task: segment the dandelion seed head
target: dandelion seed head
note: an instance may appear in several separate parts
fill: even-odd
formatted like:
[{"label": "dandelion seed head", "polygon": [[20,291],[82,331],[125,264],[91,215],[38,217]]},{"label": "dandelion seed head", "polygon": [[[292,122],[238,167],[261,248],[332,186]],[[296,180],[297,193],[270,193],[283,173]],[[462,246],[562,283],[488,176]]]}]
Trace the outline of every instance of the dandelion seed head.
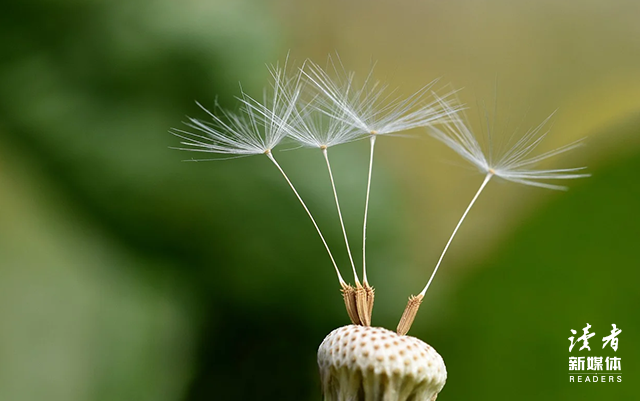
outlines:
[{"label": "dandelion seed head", "polygon": [[[339,58],[329,57],[327,67],[323,68],[312,61],[307,61],[302,72],[306,80],[318,93],[314,107],[330,117],[356,129],[362,134],[377,135],[388,135],[419,127],[425,127],[437,123],[447,115],[440,102],[432,98],[432,88],[439,80],[432,81],[416,92],[405,99],[397,94],[397,90],[393,90],[373,77],[373,67],[360,85],[355,83],[355,73],[347,72]],[[444,100],[454,92],[450,92],[440,98]]]},{"label": "dandelion seed head", "polygon": [[529,130],[523,135],[508,149],[493,155],[493,146],[489,137],[489,153],[485,151],[464,120],[464,114],[457,109],[452,109],[448,101],[438,100],[441,104],[447,115],[440,126],[430,128],[431,135],[445,144],[484,173],[494,175],[510,181],[526,185],[558,190],[567,190],[565,186],[546,183],[545,180],[560,180],[581,178],[590,176],[590,174],[581,173],[586,167],[555,169],[536,169],[535,166],[540,162],[552,157],[569,151],[583,144],[582,139],[535,156],[532,155],[550,131],[546,128],[552,115],[537,126]]},{"label": "dandelion seed head", "polygon": [[269,67],[271,78],[271,85],[263,91],[262,100],[257,100],[250,96],[241,89],[241,94],[237,98],[241,104],[238,112],[227,111],[216,102],[212,111],[197,103],[208,115],[210,120],[204,120],[189,117],[185,125],[192,130],[174,129],[169,131],[182,140],[178,149],[183,150],[229,155],[244,156],[259,154],[269,154],[273,148],[279,144],[288,132],[288,122],[296,107],[296,103],[300,94],[300,74],[287,75],[287,62],[282,67],[277,64]]},{"label": "dandelion seed head", "polygon": [[362,138],[363,132],[346,123],[341,119],[329,117],[307,104],[296,108],[293,112],[288,127],[288,136],[303,146],[308,147],[314,147],[322,149],[354,141]]}]

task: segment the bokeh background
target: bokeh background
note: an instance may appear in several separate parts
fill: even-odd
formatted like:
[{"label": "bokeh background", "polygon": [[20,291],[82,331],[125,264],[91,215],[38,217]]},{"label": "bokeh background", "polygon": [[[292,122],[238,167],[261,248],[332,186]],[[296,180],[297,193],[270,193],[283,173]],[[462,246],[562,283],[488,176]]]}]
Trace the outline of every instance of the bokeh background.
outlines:
[{"label": "bokeh background", "polygon": [[[546,150],[585,136],[587,145],[548,163],[555,168],[588,165],[593,177],[572,182],[566,194],[492,181],[461,229],[410,333],[432,344],[445,358],[450,375],[441,400],[631,400],[638,396],[640,377],[639,265],[640,217],[640,3],[634,0],[547,1],[473,0],[430,1],[334,0],[303,2],[290,0],[178,1],[29,0],[3,2],[0,22],[0,401],[80,401],[321,400],[314,353],[325,335],[347,321],[332,268],[310,223],[276,170],[262,157],[220,162],[185,163],[191,155],[169,149],[179,141],[166,132],[188,116],[205,117],[193,101],[235,108],[239,81],[248,93],[258,94],[269,78],[265,65],[286,58],[323,60],[337,50],[346,66],[363,76],[376,61],[376,76],[407,95],[437,77],[459,89],[474,128],[481,130],[485,110],[497,109],[497,125],[533,127],[557,109]],[[483,178],[450,151],[418,130],[413,138],[380,139],[373,182],[368,241],[370,277],[377,290],[374,324],[394,329],[408,296],[421,290],[451,230]],[[310,149],[277,154],[321,223],[342,267],[348,266],[321,156]],[[588,322],[593,326],[592,355],[611,355],[598,346],[615,322],[622,331],[617,356],[622,357],[623,383],[568,383],[569,329],[581,330]],[[336,148],[332,155],[353,249],[358,249],[365,186],[367,144],[355,143]]]}]

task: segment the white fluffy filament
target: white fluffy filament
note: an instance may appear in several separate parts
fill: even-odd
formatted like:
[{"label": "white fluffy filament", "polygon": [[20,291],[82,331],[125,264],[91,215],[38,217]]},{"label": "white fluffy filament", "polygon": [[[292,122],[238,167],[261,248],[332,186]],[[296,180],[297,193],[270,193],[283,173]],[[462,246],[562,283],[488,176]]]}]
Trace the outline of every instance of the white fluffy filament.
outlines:
[{"label": "white fluffy filament", "polygon": [[[527,131],[511,148],[497,154],[485,153],[474,134],[463,120],[458,110],[451,108],[445,101],[439,100],[448,117],[440,127],[431,127],[431,135],[442,142],[486,174],[490,173],[506,180],[526,185],[558,190],[567,190],[565,186],[540,182],[540,180],[560,180],[581,178],[590,176],[590,174],[580,173],[585,167],[559,169],[538,169],[532,168],[538,163],[582,145],[582,139],[536,156],[530,156],[546,137],[549,131],[543,131],[551,116],[534,128]],[[489,152],[493,148],[490,136],[489,139]]]}]

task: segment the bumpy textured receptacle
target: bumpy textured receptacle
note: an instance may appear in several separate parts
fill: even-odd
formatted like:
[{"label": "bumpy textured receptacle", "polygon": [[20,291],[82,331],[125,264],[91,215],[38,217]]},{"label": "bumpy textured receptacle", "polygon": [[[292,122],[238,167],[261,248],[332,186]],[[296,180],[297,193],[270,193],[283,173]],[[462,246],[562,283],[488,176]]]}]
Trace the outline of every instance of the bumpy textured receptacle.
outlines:
[{"label": "bumpy textured receptacle", "polygon": [[447,374],[443,359],[432,347],[415,337],[403,336],[382,328],[349,325],[334,330],[325,338],[319,348],[318,357],[324,401],[434,401],[445,384]]}]

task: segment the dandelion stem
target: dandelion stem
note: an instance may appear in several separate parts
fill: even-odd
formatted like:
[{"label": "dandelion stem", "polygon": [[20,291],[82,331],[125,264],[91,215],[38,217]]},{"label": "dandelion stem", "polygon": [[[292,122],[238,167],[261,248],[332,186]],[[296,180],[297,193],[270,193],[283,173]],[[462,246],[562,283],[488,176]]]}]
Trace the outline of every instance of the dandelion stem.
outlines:
[{"label": "dandelion stem", "polygon": [[375,143],[376,139],[376,135],[372,134],[370,137],[370,142],[371,146],[370,153],[370,159],[368,175],[366,196],[364,213],[363,234],[363,282],[366,286],[368,283],[366,265],[366,241],[367,223],[371,183],[374,152]]},{"label": "dandelion stem", "polygon": [[334,180],[331,167],[328,156],[327,148],[323,146],[322,150],[327,166],[332,186],[338,214],[340,221],[343,233],[348,254],[351,263],[355,281],[356,285],[360,285],[353,258],[351,253],[347,235],[338,199],[338,197]]},{"label": "dandelion stem", "polygon": [[277,162],[269,150],[266,154],[268,158],[272,161],[281,173],[289,185],[307,213],[318,233],[325,247],[337,274],[340,283],[343,288],[346,284],[341,275],[338,268],[333,256],[323,235],[321,231],[314,218],[299,194],[290,180],[284,171],[281,167]]},{"label": "dandelion stem", "polygon": [[452,241],[458,230],[462,224],[468,213],[483,190],[494,174],[490,171],[486,176],[483,182],[460,219],[447,243],[440,257],[428,282],[424,288],[419,295],[423,297],[426,293],[448,249]]}]

